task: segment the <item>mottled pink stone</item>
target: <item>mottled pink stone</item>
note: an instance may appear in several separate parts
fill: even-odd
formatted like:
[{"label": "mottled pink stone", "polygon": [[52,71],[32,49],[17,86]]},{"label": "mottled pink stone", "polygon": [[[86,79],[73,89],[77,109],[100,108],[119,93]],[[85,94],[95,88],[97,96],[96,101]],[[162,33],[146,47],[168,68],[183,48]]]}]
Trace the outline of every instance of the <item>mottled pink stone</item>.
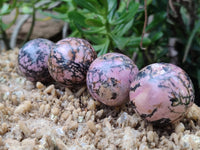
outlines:
[{"label": "mottled pink stone", "polygon": [[18,61],[19,69],[24,76],[29,80],[35,82],[37,81],[46,82],[53,80],[50,75],[48,71],[47,63],[51,48],[54,46],[54,43],[46,39],[39,38],[27,42],[20,50],[18,56]]},{"label": "mottled pink stone", "polygon": [[193,104],[194,100],[194,92],[193,85],[188,75],[179,67],[172,64],[164,63],[156,63],[145,67],[141,70],[139,72],[135,79],[131,84],[130,99],[134,105],[136,112],[143,118],[147,120],[156,124],[166,124],[175,122],[181,119],[186,113],[188,108]]},{"label": "mottled pink stone", "polygon": [[138,72],[138,68],[130,58],[122,54],[116,53],[109,53],[99,57],[93,62],[89,68],[87,75],[87,86],[90,93],[93,97],[95,99],[107,105],[112,106],[118,106],[128,101],[128,100],[130,85],[133,80],[135,76]]},{"label": "mottled pink stone", "polygon": [[95,51],[89,42],[83,39],[77,38],[67,38],[57,42],[54,48],[51,52],[48,61],[48,68],[51,75],[56,81],[65,85],[68,87],[77,86],[85,83],[87,70],[92,62],[97,56]]}]

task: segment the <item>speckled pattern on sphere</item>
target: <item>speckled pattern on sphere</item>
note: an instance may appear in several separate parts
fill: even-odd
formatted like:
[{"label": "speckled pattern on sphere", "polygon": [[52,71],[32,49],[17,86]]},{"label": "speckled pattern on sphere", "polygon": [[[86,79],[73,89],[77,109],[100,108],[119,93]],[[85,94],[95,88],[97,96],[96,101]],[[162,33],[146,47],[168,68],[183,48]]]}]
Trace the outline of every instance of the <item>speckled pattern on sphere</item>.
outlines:
[{"label": "speckled pattern on sphere", "polygon": [[166,124],[175,122],[181,119],[186,113],[188,108],[193,104],[194,100],[194,92],[193,85],[187,73],[177,66],[172,64],[164,63],[157,63],[146,66],[142,69],[138,74],[135,79],[131,84],[130,99],[133,103],[136,111],[141,117],[147,120],[156,124]]},{"label": "speckled pattern on sphere", "polygon": [[75,38],[67,38],[57,42],[54,48],[51,52],[49,57],[48,62],[49,71],[51,75],[56,81],[61,83],[69,87],[80,85],[85,83],[86,75],[88,69],[93,60],[97,57],[95,50],[94,50],[89,42],[83,39]]},{"label": "speckled pattern on sphere", "polygon": [[35,82],[37,81],[46,82],[53,80],[50,75],[48,71],[47,63],[49,54],[51,49],[54,45],[54,43],[46,39],[38,38],[39,39],[35,39],[28,42],[20,49],[18,57],[18,61],[19,69],[24,76],[29,80]]},{"label": "speckled pattern on sphere", "polygon": [[138,68],[130,58],[122,54],[116,53],[109,53],[104,55],[97,58],[91,65],[88,71],[87,76],[87,86],[90,93],[93,97],[95,99],[107,105],[112,106],[116,106],[120,105],[124,103],[128,100],[129,91],[131,82],[132,82],[135,76],[138,72]]}]

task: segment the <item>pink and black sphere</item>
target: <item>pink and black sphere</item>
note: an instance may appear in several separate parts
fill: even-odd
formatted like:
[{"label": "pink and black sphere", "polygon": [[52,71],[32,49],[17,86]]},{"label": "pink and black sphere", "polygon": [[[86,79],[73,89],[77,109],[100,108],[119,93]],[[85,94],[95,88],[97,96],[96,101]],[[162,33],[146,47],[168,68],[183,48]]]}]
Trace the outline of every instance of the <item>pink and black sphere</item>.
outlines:
[{"label": "pink and black sphere", "polygon": [[179,120],[184,117],[187,112],[189,107],[191,107],[194,101],[195,96],[194,95],[194,90],[192,82],[189,77],[187,73],[179,67],[172,64],[164,63],[155,63],[147,66],[140,70],[133,82],[131,83],[130,94],[130,99],[134,105],[136,112],[143,118],[152,123],[157,124],[163,124],[173,123]]},{"label": "pink and black sphere", "polygon": [[94,60],[88,70],[86,80],[87,78],[87,86],[90,93],[94,99],[99,101],[109,106],[119,106],[129,101],[129,95],[130,85],[134,78],[138,72],[138,68],[137,67],[134,63],[129,57],[119,53],[108,53],[106,54],[101,56]]},{"label": "pink and black sphere", "polygon": [[89,42],[83,39],[77,38],[67,38],[62,40],[61,40],[56,43],[49,56],[48,63],[48,68],[51,75],[54,79],[56,81],[68,87],[73,87],[80,86],[86,82],[86,74],[88,69],[90,65],[97,56],[95,51]]},{"label": "pink and black sphere", "polygon": [[48,82],[52,80],[53,80],[50,75],[48,69],[47,63],[50,52],[50,51],[55,44],[49,40],[45,39],[39,38],[27,42],[20,50],[18,56],[18,61],[19,69],[24,76],[29,80],[33,82],[41,81],[42,82]]}]

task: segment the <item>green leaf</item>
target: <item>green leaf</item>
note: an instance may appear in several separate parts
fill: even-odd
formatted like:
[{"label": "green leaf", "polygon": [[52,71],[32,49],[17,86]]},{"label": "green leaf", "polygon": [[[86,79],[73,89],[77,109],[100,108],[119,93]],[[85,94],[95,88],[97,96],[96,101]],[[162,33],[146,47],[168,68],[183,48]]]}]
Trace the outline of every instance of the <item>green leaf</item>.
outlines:
[{"label": "green leaf", "polygon": [[68,15],[67,14],[63,14],[61,13],[55,14],[45,11],[39,10],[40,13],[46,16],[48,16],[56,19],[60,19],[66,21],[68,21]]},{"label": "green leaf", "polygon": [[180,9],[180,13],[183,21],[186,26],[186,28],[189,32],[190,20],[190,16],[186,8],[182,6]]},{"label": "green leaf", "polygon": [[[141,37],[130,37],[129,43],[127,43],[128,46],[137,47],[139,46],[141,41]],[[147,46],[147,45],[151,44],[151,40],[149,38],[145,37],[143,39],[143,46]]]},{"label": "green leaf", "polygon": [[159,13],[154,15],[153,21],[147,26],[146,31],[149,31],[155,28],[158,28],[158,26],[164,24],[164,20],[166,19],[167,15],[167,13],[165,12],[161,12]]},{"label": "green leaf", "polygon": [[99,27],[103,26],[103,24],[101,20],[97,19],[86,19],[85,22],[87,25],[92,26]]},{"label": "green leaf", "polygon": [[157,60],[165,56],[166,56],[166,55],[168,52],[168,48],[161,49],[163,48],[159,47],[158,48],[156,54],[157,52]]},{"label": "green leaf", "polygon": [[84,30],[85,33],[90,34],[95,34],[93,33],[100,34],[106,34],[106,30],[105,27],[100,27],[102,28],[92,28],[88,30]]},{"label": "green leaf", "polygon": [[101,3],[99,2],[101,1],[95,0],[87,0],[87,2],[94,6],[96,9],[96,10],[100,10],[102,7]]},{"label": "green leaf", "polygon": [[[103,0],[99,0],[99,2],[104,6],[102,7],[106,8],[107,11],[108,7],[108,0]],[[113,1],[111,0],[109,0],[109,1]]]},{"label": "green leaf", "polygon": [[25,14],[31,14],[33,11],[33,9],[25,5],[25,6],[22,7],[22,12]]},{"label": "green leaf", "polygon": [[87,34],[106,34],[106,30],[104,26],[102,27],[98,28],[100,27],[96,28],[97,27],[86,29],[81,29],[79,28],[81,31]]},{"label": "green leaf", "polygon": [[101,47],[99,52],[98,55],[99,56],[100,56],[107,53],[108,51],[108,47],[109,49],[110,42],[109,38],[106,38],[104,43],[99,47]]},{"label": "green leaf", "polygon": [[71,30],[73,31],[71,32],[73,33],[69,34],[69,37],[81,37],[80,33],[78,29]]},{"label": "green leaf", "polygon": [[17,0],[13,0],[11,4],[10,3],[10,8],[13,9],[15,9],[17,5]]},{"label": "green leaf", "polygon": [[76,3],[78,5],[86,9],[87,9],[92,12],[98,13],[99,11],[100,8],[101,10],[101,5],[97,2],[99,1],[93,0],[74,0]]},{"label": "green leaf", "polygon": [[158,40],[162,37],[163,37],[163,32],[157,32],[156,35],[155,33],[151,39],[151,42],[154,42]]},{"label": "green leaf", "polygon": [[66,14],[67,10],[68,12],[68,7],[65,5],[67,4],[63,5],[59,6],[61,7],[56,7],[52,9],[57,12],[63,14],[61,13]]},{"label": "green leaf", "polygon": [[7,30],[9,28],[9,24],[4,24],[6,23],[1,22],[1,25],[0,26],[1,26],[3,30]]},{"label": "green leaf", "polygon": [[117,8],[117,1],[115,0],[108,0],[108,15],[107,16],[109,23],[111,23],[114,15]]},{"label": "green leaf", "polygon": [[198,31],[199,29],[200,31],[200,20],[197,20],[199,21],[195,23],[195,26],[190,35],[187,43],[185,48],[183,60],[181,61],[185,62],[187,58],[191,45],[193,40],[195,36]]},{"label": "green leaf", "polygon": [[147,0],[147,6],[153,3],[151,2],[154,0]]},{"label": "green leaf", "polygon": [[69,15],[69,19],[73,21],[76,25],[81,26],[82,26],[86,27],[87,25],[85,23],[85,17],[81,14],[76,11],[71,11],[70,13],[69,11],[68,17]]},{"label": "green leaf", "polygon": [[113,31],[113,33],[114,33],[118,36],[122,36],[127,33],[130,28],[132,27],[133,23],[134,20],[130,20],[127,24],[122,24],[116,25],[116,26]]},{"label": "green leaf", "polygon": [[137,65],[139,69],[143,67],[144,65],[144,60],[142,52],[137,52],[137,54],[136,65]]},{"label": "green leaf", "polygon": [[129,42],[130,38],[128,38],[117,36],[111,33],[109,35],[112,39],[117,47],[118,48],[121,50],[123,50],[127,44]]},{"label": "green leaf", "polygon": [[139,3],[136,3],[130,2],[128,11],[124,11],[120,16],[118,19],[114,20],[111,24],[115,25],[125,23],[131,20],[132,18],[133,20],[133,18],[137,12],[139,7]]},{"label": "green leaf", "polygon": [[103,48],[105,44],[102,44],[98,45],[93,45],[93,49],[94,48],[96,52],[98,52]]},{"label": "green leaf", "polygon": [[85,34],[84,37],[93,44],[95,45],[99,45],[103,43],[105,43],[105,37],[107,37],[107,36],[99,34]]},{"label": "green leaf", "polygon": [[60,1],[67,2],[72,2],[72,0],[62,0]]},{"label": "green leaf", "polygon": [[0,3],[0,9],[1,9],[3,5],[3,1],[1,0]]},{"label": "green leaf", "polygon": [[9,13],[10,13],[9,4],[5,3],[4,3],[0,11],[0,15],[5,15]]}]

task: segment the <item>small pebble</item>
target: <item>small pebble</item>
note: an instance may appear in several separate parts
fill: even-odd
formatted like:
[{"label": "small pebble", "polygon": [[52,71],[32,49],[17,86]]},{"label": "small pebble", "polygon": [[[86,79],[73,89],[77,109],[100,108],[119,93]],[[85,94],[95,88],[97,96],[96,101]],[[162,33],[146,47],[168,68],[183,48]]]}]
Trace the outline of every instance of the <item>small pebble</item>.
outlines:
[{"label": "small pebble", "polygon": [[56,116],[58,116],[60,112],[59,108],[55,107],[54,106],[51,110],[51,113]]},{"label": "small pebble", "polygon": [[23,114],[30,111],[32,106],[30,101],[25,101],[25,102],[21,104],[16,108],[14,113],[19,114]]},{"label": "small pebble", "polygon": [[184,124],[181,122],[180,122],[176,125],[175,130],[175,131],[178,135],[178,133],[184,132],[185,128]]},{"label": "small pebble", "polygon": [[96,133],[97,129],[93,121],[89,120],[87,123],[88,128],[94,133]]},{"label": "small pebble", "polygon": [[31,131],[30,130],[27,126],[23,121],[19,121],[19,123],[18,123],[20,128],[26,137],[29,137],[31,135]]},{"label": "small pebble", "polygon": [[41,82],[37,82],[36,85],[37,88],[39,89],[43,89],[44,87],[44,86]]}]

